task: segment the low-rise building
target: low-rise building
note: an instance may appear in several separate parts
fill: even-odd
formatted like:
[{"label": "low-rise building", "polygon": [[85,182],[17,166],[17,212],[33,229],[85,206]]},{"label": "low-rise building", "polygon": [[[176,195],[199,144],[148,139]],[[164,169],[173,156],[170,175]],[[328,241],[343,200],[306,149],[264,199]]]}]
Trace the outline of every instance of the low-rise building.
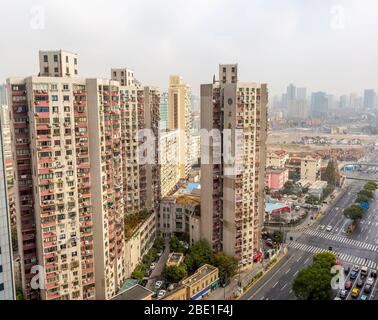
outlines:
[{"label": "low-rise building", "polygon": [[314,182],[308,190],[308,194],[309,194],[320,199],[323,193],[323,192],[327,187],[328,183],[325,181],[317,180],[319,181]]},{"label": "low-rise building", "polygon": [[166,264],[167,267],[172,267],[176,266],[177,267],[184,261],[184,257],[183,253],[179,253],[174,252],[170,253],[167,261]]},{"label": "low-rise building", "polygon": [[132,273],[135,269],[137,265],[141,262],[143,257],[151,248],[156,238],[156,214],[149,214],[145,219],[140,219],[139,223],[131,222],[137,225],[127,226],[128,222],[133,220],[133,219],[126,217],[125,228],[126,229],[125,236],[126,237],[125,242],[125,262],[126,260],[125,271],[126,277],[130,277]]},{"label": "low-rise building", "polygon": [[270,188],[268,189],[275,190],[281,190],[289,179],[289,170],[285,168],[277,168],[271,167],[266,169],[266,186]]},{"label": "low-rise building", "polygon": [[211,293],[215,289],[219,286],[219,271],[216,267],[206,264],[201,267],[192,275],[184,279],[177,288],[165,297],[164,300],[200,300]]},{"label": "low-rise building", "polygon": [[308,180],[312,183],[313,183],[318,180],[320,180],[321,170],[321,157],[315,154],[311,155],[308,155],[301,159],[301,179]]},{"label": "low-rise building", "polygon": [[282,150],[277,150],[267,154],[267,160],[266,165],[267,167],[271,167],[284,168],[289,160],[289,155],[286,151]]},{"label": "low-rise building", "polygon": [[125,291],[119,293],[110,300],[152,300],[152,295],[153,297],[154,292],[138,284],[137,284]]},{"label": "low-rise building", "polygon": [[191,244],[200,241],[200,197],[196,192],[196,190],[186,193],[186,191],[180,190],[173,195],[162,199],[160,205],[160,212],[158,216],[158,232],[161,237],[165,238],[169,238],[175,235],[186,235]]}]

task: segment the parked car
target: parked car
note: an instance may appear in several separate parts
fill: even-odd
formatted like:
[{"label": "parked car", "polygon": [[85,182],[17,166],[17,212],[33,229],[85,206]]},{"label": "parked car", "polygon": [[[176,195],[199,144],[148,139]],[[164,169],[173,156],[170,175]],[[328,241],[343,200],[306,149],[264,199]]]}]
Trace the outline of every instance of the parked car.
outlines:
[{"label": "parked car", "polygon": [[364,283],[364,282],[361,277],[357,280],[357,284],[355,285],[359,288],[362,288]]},{"label": "parked car", "polygon": [[150,267],[150,270],[154,270],[156,267],[156,263],[153,262]]},{"label": "parked car", "polygon": [[347,281],[346,283],[345,281],[345,290],[350,290],[351,289],[353,285],[351,281]]},{"label": "parked car", "polygon": [[364,294],[362,296],[361,294],[360,300],[368,300],[368,296]]},{"label": "parked car", "polygon": [[344,272],[345,274],[349,274],[350,270],[350,266],[348,265],[347,264],[344,268]]},{"label": "parked car", "polygon": [[368,272],[368,268],[364,266],[364,267],[361,268],[361,276],[365,276],[363,277],[367,276]]},{"label": "parked car", "polygon": [[350,279],[354,280],[355,279],[357,278],[358,274],[358,272],[352,270],[350,274]]},{"label": "parked car", "polygon": [[357,288],[353,288],[351,296],[354,298],[358,298],[359,294],[360,294],[360,290]]},{"label": "parked car", "polygon": [[163,252],[164,251],[160,251],[157,253],[157,257],[161,258],[160,257],[162,256]]},{"label": "parked car", "polygon": [[170,284],[167,289],[169,291],[170,291],[174,290],[175,286],[174,284]]},{"label": "parked car", "polygon": [[377,271],[375,270],[371,270],[370,276],[373,278],[377,278]]},{"label": "parked car", "polygon": [[326,231],[330,232],[331,231],[333,227],[331,226],[327,226]]},{"label": "parked car", "polygon": [[346,299],[348,294],[346,290],[344,289],[340,291],[340,298],[342,299]]},{"label": "parked car", "polygon": [[368,294],[371,292],[372,286],[370,285],[366,285],[364,288],[364,292]]},{"label": "parked car", "polygon": [[374,283],[374,278],[370,277],[366,280],[366,284],[369,285],[373,285]]},{"label": "parked car", "polygon": [[163,281],[157,281],[155,284],[155,289],[160,289],[163,284]]},{"label": "parked car", "polygon": [[157,299],[161,299],[166,295],[166,291],[165,290],[161,290],[158,292]]}]

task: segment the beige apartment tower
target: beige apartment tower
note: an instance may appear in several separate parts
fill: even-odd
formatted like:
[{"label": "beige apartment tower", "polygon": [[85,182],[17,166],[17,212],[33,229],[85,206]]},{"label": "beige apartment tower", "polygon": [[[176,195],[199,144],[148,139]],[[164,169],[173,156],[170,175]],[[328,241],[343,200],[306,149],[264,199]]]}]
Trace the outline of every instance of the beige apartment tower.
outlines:
[{"label": "beige apartment tower", "polygon": [[171,75],[168,92],[168,129],[173,130],[178,130],[179,134],[179,158],[178,158],[180,178],[184,179],[188,177],[191,166],[191,144],[192,122],[191,94],[191,90],[190,86],[184,83],[182,77],[177,75]]},{"label": "beige apartment tower", "polygon": [[[248,265],[253,262],[253,258],[261,249],[260,241],[264,215],[264,188],[267,124],[267,113],[268,93],[266,84],[248,83],[238,82],[238,68],[236,64],[219,66],[219,82],[214,80],[212,84],[201,85],[201,128],[209,133],[210,138],[201,137],[201,234],[212,246],[216,250],[221,250],[239,260],[240,265]],[[229,160],[230,156],[235,159],[235,163]],[[230,141],[229,145],[224,143]]]}]

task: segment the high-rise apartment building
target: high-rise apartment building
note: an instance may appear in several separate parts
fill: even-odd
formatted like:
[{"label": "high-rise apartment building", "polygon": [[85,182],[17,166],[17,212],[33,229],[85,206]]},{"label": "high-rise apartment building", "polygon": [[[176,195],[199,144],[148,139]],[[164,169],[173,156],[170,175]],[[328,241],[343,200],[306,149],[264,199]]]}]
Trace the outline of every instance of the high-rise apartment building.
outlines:
[{"label": "high-rise apartment building", "polygon": [[369,89],[364,91],[364,108],[373,108],[376,106],[376,102],[377,96],[375,90],[371,89]]},{"label": "high-rise apartment building", "polygon": [[12,260],[13,262],[10,220],[10,215],[8,203],[7,186],[7,182],[4,151],[3,147],[4,145],[3,136],[2,117],[0,117],[0,300],[15,300],[15,295],[14,274]]},{"label": "high-rise apartment building", "polygon": [[184,83],[182,77],[175,75],[170,76],[170,80],[168,92],[168,129],[173,130],[179,130],[179,166],[180,178],[185,179],[189,174],[191,166],[191,157],[190,157],[192,126],[192,113],[191,100],[192,98],[190,86]]},{"label": "high-rise apartment building", "polygon": [[[244,83],[238,81],[237,65],[219,65],[219,81],[215,81],[211,84],[201,85],[201,126],[202,130],[206,129],[212,137],[206,140],[202,134],[201,148],[201,234],[212,246],[216,250],[222,250],[227,254],[234,256],[244,265],[252,263],[253,257],[261,248],[260,243],[264,214],[264,191],[266,142],[267,130],[267,113],[268,93],[266,84]],[[232,140],[230,145],[221,145],[228,140]],[[231,161],[234,156],[235,162]]]},{"label": "high-rise apartment building", "polygon": [[0,106],[5,105],[7,105],[6,88],[6,86],[4,85],[0,85]]},{"label": "high-rise apartment building", "polygon": [[179,173],[178,160],[178,155],[179,151],[178,147],[179,141],[179,136],[177,130],[161,132],[159,150],[160,176],[161,194],[161,198],[166,196],[170,194],[175,188],[180,179]]},{"label": "high-rise apartment building", "polygon": [[[19,251],[21,260],[22,280],[25,299],[33,299],[39,296],[43,299],[91,299],[95,297],[94,279],[93,220],[88,132],[88,94],[85,80],[68,77],[30,77],[25,79],[9,79],[8,84],[12,129],[13,164],[15,172],[15,195],[17,219]],[[38,264],[42,269],[40,285],[33,288],[31,279],[38,273],[34,269]]]},{"label": "high-rise apartment building", "polygon": [[160,124],[160,129],[163,130],[164,130],[168,128],[168,94],[169,93],[165,92],[161,94],[160,103],[160,119],[161,117]]},{"label": "high-rise apartment building", "polygon": [[311,101],[311,113],[312,117],[319,118],[323,118],[327,116],[328,112],[328,101],[327,94],[323,92],[317,92],[312,94]]},{"label": "high-rise apartment building", "polygon": [[[109,299],[117,293],[127,276],[126,259],[125,216],[144,210],[148,212],[148,236],[142,233],[140,241],[144,246],[138,250],[144,254],[156,236],[156,218],[160,193],[160,172],[158,163],[159,111],[159,89],[152,87],[141,87],[136,83],[122,87],[119,80],[95,79],[83,79],[60,74],[46,76],[8,79],[7,84],[10,102],[13,161],[15,172],[15,199],[23,291],[26,299],[40,298],[48,300],[57,299]],[[152,154],[152,160],[146,164],[139,164],[139,147],[144,141],[138,135],[139,129],[148,129],[157,137],[148,149]],[[55,53],[41,52],[41,69],[54,58]],[[69,57],[68,62],[76,66],[78,61]],[[36,287],[34,279],[37,275],[41,279]]]},{"label": "high-rise apartment building", "polygon": [[51,77],[71,77],[78,76],[78,55],[76,54],[61,50],[57,51],[40,51],[39,56],[40,76]]}]

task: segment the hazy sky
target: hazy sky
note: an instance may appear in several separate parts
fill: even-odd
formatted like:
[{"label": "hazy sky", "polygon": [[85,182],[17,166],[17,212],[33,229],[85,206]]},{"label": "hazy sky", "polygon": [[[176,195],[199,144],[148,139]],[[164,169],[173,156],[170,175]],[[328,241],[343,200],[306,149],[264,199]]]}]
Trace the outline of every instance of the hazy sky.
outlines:
[{"label": "hazy sky", "polygon": [[144,84],[157,85],[166,90],[169,74],[181,74],[192,87],[194,92],[199,93],[199,84],[211,82],[213,74],[217,73],[219,63],[239,63],[239,80],[268,83],[272,94],[282,93],[290,82],[307,87],[314,92],[320,90],[338,94],[354,92],[361,93],[364,88],[378,89],[378,1],[374,0],[319,0],[141,0],[137,1],[111,0],[14,0],[0,2],[0,27],[2,32],[0,44],[0,82],[10,76],[25,76],[38,73],[38,49],[64,49],[78,53],[80,57],[80,75],[87,77],[109,77],[109,68],[125,66],[134,69],[137,77]]}]

